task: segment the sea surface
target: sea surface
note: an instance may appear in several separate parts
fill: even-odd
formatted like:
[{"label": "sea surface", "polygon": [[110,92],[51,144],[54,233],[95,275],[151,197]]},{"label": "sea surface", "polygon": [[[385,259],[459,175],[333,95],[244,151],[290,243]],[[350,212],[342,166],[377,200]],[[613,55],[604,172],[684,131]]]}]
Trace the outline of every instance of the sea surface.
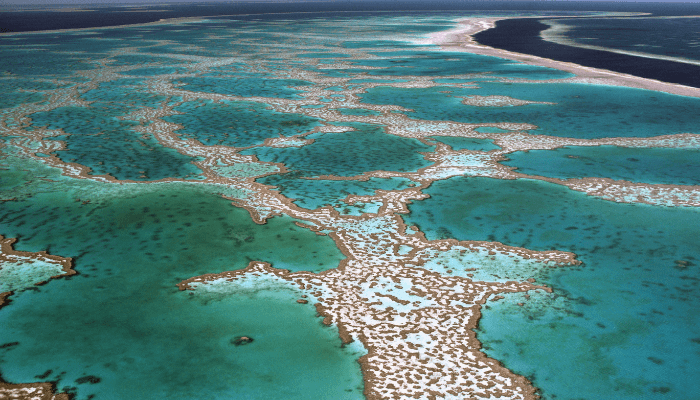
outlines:
[{"label": "sea surface", "polygon": [[652,16],[648,17],[585,19],[563,19],[546,21],[551,28],[541,34],[545,39],[563,44],[586,47],[593,46],[611,51],[616,51],[648,58],[661,58],[677,62],[691,63],[696,65],[700,64],[700,26],[697,16]]},{"label": "sea surface", "polygon": [[[423,41],[431,33],[451,29],[465,16],[590,15],[596,7],[571,5],[543,11],[527,2],[523,11],[492,9],[431,12],[386,10],[377,5],[372,13],[344,12],[250,16],[223,16],[262,11],[254,7],[233,12],[229,6],[167,5],[160,14],[103,7],[87,15],[114,13],[118,18],[97,23],[79,13],[17,10],[0,13],[19,16],[6,31],[37,31],[36,16],[63,14],[49,29],[89,28],[59,32],[0,35],[0,236],[19,239],[14,249],[72,257],[77,274],[15,291],[0,311],[0,377],[10,383],[50,382],[76,399],[365,399],[365,384],[358,359],[369,351],[359,340],[343,345],[337,326],[324,324],[312,302],[300,304],[302,292],[273,280],[254,280],[245,286],[181,292],[176,285],[193,276],[242,269],[257,260],[281,269],[319,273],[336,268],[348,255],[329,232],[315,232],[289,215],[273,215],[261,224],[251,201],[257,192],[278,196],[299,209],[337,214],[341,218],[374,218],[382,209],[382,201],[345,201],[348,197],[411,191],[423,182],[426,198],[414,198],[399,215],[431,239],[493,241],[530,250],[573,251],[582,264],[533,271],[531,276],[554,290],[509,295],[485,304],[476,334],[486,354],[532,382],[543,399],[691,399],[700,397],[694,378],[700,375],[700,295],[699,208],[610,201],[537,178],[598,178],[698,190],[700,142],[673,137],[655,145],[654,137],[700,136],[700,99],[636,89],[555,81],[573,77],[568,73],[492,57],[444,51]],[[515,132],[535,143],[554,140],[649,139],[647,147],[616,145],[561,146],[550,150],[504,151],[498,140]],[[427,175],[439,152],[499,160],[476,172],[464,165],[454,176]],[[691,35],[685,41],[629,35],[625,20],[614,20],[616,32],[650,46],[676,47],[674,55],[697,60]],[[585,43],[582,33],[603,20],[564,20],[569,40]],[[469,105],[465,98],[496,96],[533,102],[525,105]],[[101,29],[96,27],[204,15],[208,18]],[[648,19],[642,29],[647,32],[689,19]],[[596,45],[624,50],[637,46],[631,39],[605,43],[600,33]],[[497,179],[503,165],[533,178]],[[600,11],[635,11],[632,6],[622,5]],[[449,123],[464,124],[459,132],[443,128]],[[289,4],[286,13],[309,6]],[[241,345],[241,336],[255,339]]]},{"label": "sea surface", "polygon": [[653,79],[700,88],[700,33],[698,21],[700,10],[698,3],[645,3],[624,11],[635,12],[639,15],[578,18],[517,19],[498,21],[495,28],[478,33],[474,38],[480,43],[493,47],[536,56]]}]

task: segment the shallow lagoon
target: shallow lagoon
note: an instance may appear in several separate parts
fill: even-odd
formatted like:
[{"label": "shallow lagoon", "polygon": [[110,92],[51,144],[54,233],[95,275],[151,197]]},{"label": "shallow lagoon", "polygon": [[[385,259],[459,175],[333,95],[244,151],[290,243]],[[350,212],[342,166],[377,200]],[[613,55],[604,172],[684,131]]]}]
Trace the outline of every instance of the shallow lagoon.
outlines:
[{"label": "shallow lagoon", "polygon": [[335,205],[349,195],[365,196],[374,194],[376,190],[398,190],[406,188],[415,183],[407,179],[399,178],[386,179],[372,178],[366,181],[344,180],[321,180],[299,179],[299,174],[292,173],[281,175],[273,175],[259,179],[258,182],[269,185],[274,185],[288,198],[295,199],[294,203],[304,208],[315,209],[327,205]]},{"label": "shallow lagoon", "polygon": [[503,76],[537,80],[566,78],[573,76],[569,73],[549,68],[536,67],[497,58],[466,53],[449,52],[441,51],[435,46],[435,51],[403,50],[388,52],[376,53],[376,55],[384,58],[375,60],[363,60],[355,61],[356,65],[375,67],[382,67],[383,69],[370,71],[369,75],[417,75],[444,76],[464,74],[477,74],[475,78],[481,77],[481,74],[488,76]]},{"label": "shallow lagoon", "polygon": [[[461,177],[436,182],[426,191],[431,198],[410,205],[411,215],[405,220],[419,226],[431,239],[452,237],[463,240],[488,240],[538,250],[552,249],[576,252],[584,267],[554,269],[537,279],[554,287],[554,296],[536,296],[529,302],[518,296],[507,296],[505,300],[490,303],[480,323],[478,337],[485,344],[487,354],[503,362],[505,366],[532,379],[546,398],[582,398],[657,399],[671,394],[677,398],[694,398],[696,393],[690,377],[700,374],[698,315],[695,311],[699,305],[697,270],[700,266],[700,247],[696,239],[700,233],[700,212],[694,209],[658,207],[609,202],[545,182],[525,180],[512,181]],[[689,261],[688,267],[678,264],[676,260]]]},{"label": "shallow lagoon", "polygon": [[291,136],[307,132],[320,125],[318,119],[302,115],[281,113],[270,110],[265,104],[250,102],[236,102],[224,101],[217,103],[199,101],[195,102],[186,102],[173,109],[180,114],[164,117],[165,121],[176,123],[184,126],[175,132],[184,138],[195,138],[207,146],[220,145],[235,147],[245,147],[262,144],[266,138],[276,138],[280,136]]},{"label": "shallow lagoon", "polygon": [[324,134],[320,136],[314,136],[315,142],[300,148],[255,148],[243,151],[240,153],[255,155],[262,161],[284,163],[290,170],[299,172],[306,177],[325,175],[351,176],[377,170],[398,171],[413,171],[428,166],[432,163],[424,159],[420,152],[431,151],[434,147],[426,145],[415,139],[400,137],[386,134],[381,126],[361,123],[348,123],[342,125],[352,127],[354,131]]},{"label": "shallow lagoon", "polygon": [[517,167],[517,171],[529,175],[538,175],[563,179],[589,177],[605,177],[617,180],[623,180],[653,184],[694,185],[700,185],[700,149],[644,148],[628,148],[611,146],[589,147],[578,147],[574,146],[551,150],[538,150],[511,153],[506,156],[509,160],[501,163],[510,166]]},{"label": "shallow lagoon", "polygon": [[[252,223],[247,211],[233,207],[229,201],[196,187],[168,185],[157,191],[151,189],[109,192],[109,186],[85,181],[61,189],[60,176],[46,167],[29,172],[1,172],[4,192],[32,176],[35,195],[20,201],[4,203],[0,213],[4,235],[21,238],[15,248],[24,251],[46,250],[74,258],[77,275],[12,295],[11,304],[0,311],[0,344],[20,342],[0,349],[3,379],[20,382],[58,381],[58,388],[78,393],[77,400],[97,393],[99,398],[232,398],[272,398],[284,393],[285,398],[361,399],[363,386],[357,358],[363,353],[361,347],[341,347],[336,328],[323,326],[312,305],[295,303],[301,293],[273,287],[212,298],[179,291],[175,284],[194,275],[243,268],[252,260],[268,261],[278,268],[317,271],[335,267],[343,257],[330,238],[296,227],[288,217],[272,218],[265,226]],[[256,341],[244,347],[231,344],[233,337],[252,336]],[[75,202],[93,196],[90,203]],[[100,189],[104,192],[100,198],[93,197]],[[42,181],[43,176],[60,182]]]},{"label": "shallow lagoon", "polygon": [[162,146],[152,135],[138,132],[133,128],[139,127],[139,122],[117,119],[128,113],[130,107],[120,104],[92,103],[92,107],[62,107],[46,112],[31,114],[34,128],[62,129],[66,135],[57,136],[50,139],[64,141],[66,148],[55,153],[63,162],[78,162],[90,168],[92,175],[108,174],[120,180],[156,180],[168,178],[201,179],[201,170],[192,163],[196,158],[183,155],[173,149]]},{"label": "shallow lagoon", "polygon": [[[606,137],[647,137],[683,133],[700,133],[697,122],[688,115],[696,115],[700,105],[700,99],[679,96],[630,88],[568,83],[512,83],[478,82],[479,88],[469,89],[439,87],[424,89],[409,89],[382,87],[368,89],[366,94],[360,95],[364,102],[372,104],[393,104],[415,110],[406,114],[413,118],[431,120],[446,120],[469,123],[488,123],[511,122],[535,124],[539,127],[533,134],[590,139]],[[532,104],[520,106],[482,107],[461,104],[461,96],[506,96],[521,100],[557,103],[553,104]],[[434,107],[437,102],[441,107]]]}]

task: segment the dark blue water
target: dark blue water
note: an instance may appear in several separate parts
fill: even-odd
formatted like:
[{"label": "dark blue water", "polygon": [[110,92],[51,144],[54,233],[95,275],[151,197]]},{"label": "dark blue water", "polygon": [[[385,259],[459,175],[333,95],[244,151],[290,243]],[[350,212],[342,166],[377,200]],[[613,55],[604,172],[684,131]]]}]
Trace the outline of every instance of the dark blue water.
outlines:
[{"label": "dark blue water", "polygon": [[[664,12],[692,13],[692,6],[677,5],[660,7],[656,5],[584,1],[560,2],[504,1],[463,1],[455,0],[426,2],[417,0],[382,1],[378,0],[344,0],[346,1],[306,2],[302,1],[278,2],[233,2],[229,3],[209,2],[182,4],[174,4],[114,6],[107,4],[99,4],[81,5],[89,9],[78,12],[63,12],[36,6],[16,6],[0,4],[0,32],[20,32],[46,30],[88,28],[154,22],[161,19],[204,16],[288,13],[335,13],[342,12],[342,16],[352,16],[355,12],[410,11],[422,11],[451,10],[460,11],[477,10],[481,11],[492,10],[545,11],[619,11],[660,10],[672,9]],[[286,15],[285,18],[308,18],[307,14]],[[279,18],[273,15],[268,16],[256,15],[252,18]],[[81,7],[71,5],[67,7]]]},{"label": "dark blue water", "polygon": [[656,55],[700,61],[700,18],[653,18],[638,18],[562,19],[555,22],[568,27],[564,36],[573,42],[584,45],[590,45],[623,51],[646,53],[652,56]]},{"label": "dark blue water", "polygon": [[[700,66],[689,64],[658,59],[640,57],[624,54],[569,46],[546,41],[540,36],[542,31],[550,27],[537,19],[511,19],[498,21],[495,28],[481,32],[474,36],[479,43],[497,48],[576,64],[628,74],[636,76],[695,87],[700,87]],[[663,31],[657,30],[658,34],[663,35]]]}]

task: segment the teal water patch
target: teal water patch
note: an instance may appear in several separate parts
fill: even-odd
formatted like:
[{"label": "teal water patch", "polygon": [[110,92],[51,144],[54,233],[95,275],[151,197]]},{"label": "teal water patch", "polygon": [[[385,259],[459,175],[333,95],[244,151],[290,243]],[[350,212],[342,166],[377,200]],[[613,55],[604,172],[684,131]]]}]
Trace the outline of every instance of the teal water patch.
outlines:
[{"label": "teal water patch", "polygon": [[173,149],[164,147],[151,135],[136,132],[133,128],[139,125],[138,122],[117,119],[131,111],[129,105],[119,104],[93,103],[88,107],[60,107],[50,111],[31,114],[33,127],[47,127],[51,129],[61,129],[69,135],[48,138],[51,140],[63,140],[68,148],[54,153],[65,162],[76,162],[91,168],[93,175],[108,174],[120,180],[157,180],[167,178],[202,179],[201,170],[192,163],[196,158],[183,155]]},{"label": "teal water patch", "polygon": [[483,133],[508,133],[509,131],[507,130],[494,127],[479,127],[475,129],[476,132]]},{"label": "teal water patch", "polygon": [[303,92],[292,87],[297,86],[311,86],[312,83],[305,81],[289,79],[269,79],[247,78],[245,77],[236,79],[208,77],[198,77],[194,78],[182,78],[177,81],[185,84],[181,89],[197,92],[213,93],[226,95],[250,97],[268,97],[290,99],[302,99],[298,94]]},{"label": "teal water patch", "polygon": [[[407,114],[414,118],[432,120],[446,120],[469,123],[495,123],[508,122],[533,124],[539,127],[534,133],[556,136],[589,139],[607,137],[647,137],[670,134],[700,132],[696,110],[700,108],[700,99],[647,91],[639,89],[598,85],[572,84],[479,82],[480,89],[435,88],[421,89],[407,89],[380,87],[368,89],[367,93],[359,95],[363,101],[372,104],[393,104],[415,110]],[[506,96],[522,100],[557,103],[549,105],[537,104],[519,106],[489,107],[463,105],[457,95]],[[440,93],[448,89],[453,93]]]},{"label": "teal water patch", "polygon": [[403,178],[372,178],[366,181],[344,180],[319,180],[299,179],[299,174],[290,173],[279,175],[273,175],[262,178],[256,181],[264,184],[277,186],[283,195],[288,198],[295,199],[294,203],[303,208],[314,209],[327,205],[333,205],[351,194],[360,196],[373,195],[376,190],[401,190],[409,187],[414,182]]},{"label": "teal water patch", "polygon": [[[522,111],[535,111],[533,123],[541,127],[542,133],[558,136],[570,136],[586,138],[615,137],[647,137],[666,134],[689,133],[699,132],[694,110],[700,107],[700,99],[647,91],[640,89],[609,86],[580,84],[552,85],[524,85],[511,84],[506,90],[517,96],[531,94],[527,99],[538,99],[549,98],[554,102],[559,102],[550,113],[535,109]],[[498,118],[504,118],[506,113],[517,113],[518,109],[512,110],[501,109]]]},{"label": "teal water patch", "polygon": [[307,132],[320,125],[319,119],[298,114],[282,113],[268,109],[267,105],[260,103],[223,101],[219,103],[204,101],[185,102],[173,109],[183,114],[164,117],[163,120],[183,125],[176,133],[182,137],[196,139],[206,145],[221,145],[237,147],[246,147],[263,143],[265,139],[282,136],[291,136]]},{"label": "teal water patch", "polygon": [[489,151],[501,148],[494,144],[492,139],[479,139],[459,137],[443,136],[432,136],[433,139],[448,145],[454,150],[458,151],[461,150],[484,151]]},{"label": "teal water patch", "polygon": [[30,44],[25,47],[16,42],[12,45],[0,45],[0,59],[2,59],[2,71],[19,77],[42,77],[53,78],[66,77],[72,75],[75,71],[95,69],[96,64],[90,62],[90,60],[76,54],[70,54],[61,52],[49,45],[42,44],[33,46]]},{"label": "teal water patch", "polygon": [[[0,183],[13,182],[31,186],[32,197],[5,203],[0,211],[4,236],[20,238],[16,250],[27,251],[44,250],[74,258],[78,275],[13,295],[12,303],[0,309],[0,344],[20,342],[0,349],[0,373],[9,382],[56,381],[58,389],[76,394],[76,400],[123,398],[154,399],[222,399],[227,398],[362,399],[362,377],[356,360],[362,353],[362,348],[341,346],[336,328],[322,326],[313,306],[295,303],[301,293],[270,287],[214,298],[180,292],[175,285],[183,279],[202,274],[243,268],[252,260],[270,261],[275,267],[299,270],[319,271],[335,267],[343,257],[331,239],[295,226],[289,217],[273,218],[264,225],[254,224],[245,210],[232,207],[230,201],[208,193],[206,187],[170,184],[153,189],[149,184],[122,191],[118,186],[48,175],[59,182],[43,181],[40,169],[32,172],[0,170]],[[249,336],[255,341],[244,346],[235,346],[236,337]],[[88,203],[75,200],[92,196],[95,191],[103,191],[103,196]]]},{"label": "teal water patch", "polygon": [[414,118],[432,120],[452,120],[457,117],[462,118],[456,122],[466,122],[470,111],[461,103],[463,99],[454,96],[468,96],[474,94],[474,89],[444,86],[425,88],[401,88],[384,86],[366,89],[366,93],[357,94],[362,103],[381,105],[395,105],[414,110],[407,113]]},{"label": "teal water patch", "polygon": [[339,44],[342,48],[357,49],[374,49],[382,47],[387,47],[394,48],[401,45],[409,45],[408,41],[402,43],[397,41],[383,40],[359,40],[357,41],[345,41]]},{"label": "teal water patch", "polygon": [[[118,41],[104,40],[106,35],[99,37],[93,34],[58,34],[54,32],[48,33],[36,33],[14,35],[10,40],[3,39],[2,48],[10,48],[14,46],[19,46],[27,50],[39,48],[45,51],[38,52],[38,56],[45,56],[44,62],[55,60],[60,62],[67,59],[81,58],[85,54],[93,54],[100,55],[124,47],[124,43]],[[40,65],[28,66],[31,68],[36,68]],[[37,61],[42,59],[37,56]],[[27,62],[24,59],[19,62]]]},{"label": "teal water patch", "polygon": [[262,161],[284,163],[290,170],[299,172],[303,176],[335,175],[342,176],[351,176],[377,170],[409,172],[431,165],[419,152],[426,152],[434,150],[432,146],[428,146],[415,139],[406,138],[390,135],[384,132],[383,127],[376,125],[357,123],[343,124],[352,127],[357,131],[324,134],[320,136],[314,136],[316,142],[300,148],[256,148],[243,151],[242,154],[256,155]]},{"label": "teal water patch", "polygon": [[541,128],[537,133],[558,136],[589,138],[612,137],[646,137],[669,134],[700,132],[696,110],[700,107],[700,99],[638,89],[612,86],[583,84],[519,84],[481,83],[482,89],[492,95],[504,95],[526,100],[552,102],[558,104],[541,107],[532,106],[491,108],[480,108],[498,122],[507,120],[517,122],[525,119]]},{"label": "teal water patch", "polygon": [[0,86],[0,91],[3,93],[29,91],[47,91],[59,88],[60,87],[64,87],[64,85],[59,85],[47,79],[39,78],[26,78],[7,76],[3,76],[0,80],[3,83]]},{"label": "teal water patch", "polygon": [[176,59],[165,56],[157,56],[141,54],[122,54],[111,57],[110,66],[116,66],[139,65],[153,63],[161,63],[170,64],[179,63],[180,61]]},{"label": "teal water patch", "polygon": [[183,74],[192,72],[186,68],[162,67],[152,67],[148,68],[140,68],[127,71],[121,73],[125,75],[138,76],[158,76],[162,75]]},{"label": "teal water patch", "polygon": [[509,160],[501,163],[516,167],[519,172],[530,175],[538,175],[563,179],[589,177],[604,177],[613,179],[654,184],[700,185],[700,149],[648,148],[629,148],[610,146],[582,147],[568,147],[552,150],[534,150],[527,152],[518,152],[507,154]]},{"label": "teal water patch", "polygon": [[[154,94],[145,87],[138,84],[138,81],[127,79],[119,79],[115,81],[102,84],[96,88],[88,91],[80,96],[81,100],[98,103],[90,105],[92,109],[115,109],[123,112],[124,115],[132,111],[136,108],[144,107],[157,108],[168,99],[166,96]],[[123,108],[127,104],[129,108]]]},{"label": "teal water patch", "polygon": [[10,91],[2,90],[2,96],[0,96],[0,109],[12,108],[22,104],[33,103],[38,103],[44,100],[45,96],[40,93],[34,93],[22,92]]},{"label": "teal water patch", "polygon": [[388,58],[380,59],[354,60],[355,65],[359,65],[384,68],[385,69],[366,71],[371,75],[424,75],[445,76],[464,74],[480,74],[485,72],[489,75],[539,80],[567,78],[574,75],[559,70],[528,65],[498,58],[467,53],[433,51],[397,50],[399,51],[377,53],[378,56]]},{"label": "teal water patch", "polygon": [[[39,162],[18,157],[18,150],[13,146],[7,146],[0,154],[1,159],[0,166],[6,169],[0,188],[0,198],[5,199],[25,200],[35,195],[35,190],[41,193],[55,190],[49,186],[35,185],[42,180],[61,182],[61,190],[68,191],[80,191],[80,201],[92,202],[111,197],[128,196],[135,192],[144,193],[150,191],[157,191],[162,188],[189,187],[234,199],[246,199],[252,191],[245,189],[232,187],[227,185],[194,181],[164,182],[152,182],[146,185],[139,183],[129,182],[110,185],[98,184],[91,181],[79,179],[67,179],[61,169],[47,166]],[[89,190],[84,188],[89,186]]]},{"label": "teal water patch", "polygon": [[[451,237],[463,240],[488,240],[536,250],[554,249],[575,252],[584,264],[582,268],[561,267],[537,278],[555,288],[552,304],[517,306],[523,299],[511,298],[490,304],[481,321],[478,337],[487,347],[487,354],[501,361],[509,368],[532,379],[545,399],[575,398],[660,399],[671,395],[677,398],[694,398],[697,393],[690,377],[700,375],[700,322],[696,310],[700,304],[700,246],[696,239],[700,233],[700,213],[696,210],[609,202],[542,181],[458,177],[436,182],[425,191],[431,198],[411,205],[407,223],[417,224],[430,239]],[[542,307],[542,312],[530,311]]]}]

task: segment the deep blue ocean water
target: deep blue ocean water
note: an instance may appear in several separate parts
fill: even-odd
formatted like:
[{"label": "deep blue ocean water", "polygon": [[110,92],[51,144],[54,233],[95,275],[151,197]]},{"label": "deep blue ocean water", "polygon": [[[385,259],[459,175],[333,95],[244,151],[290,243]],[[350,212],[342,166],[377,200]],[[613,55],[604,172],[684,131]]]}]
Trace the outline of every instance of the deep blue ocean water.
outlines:
[{"label": "deep blue ocean water", "polygon": [[661,56],[700,62],[700,25],[697,18],[677,18],[673,16],[667,17],[631,18],[581,19],[563,19],[555,21],[568,29],[562,35],[576,45],[590,45],[627,52],[644,53],[650,57]]},{"label": "deep blue ocean water", "polygon": [[626,74],[700,88],[700,64],[698,60],[698,40],[697,17],[700,13],[700,3],[627,3],[628,7],[624,7],[622,2],[608,4],[618,10],[645,14],[631,18],[610,17],[596,18],[585,18],[578,20],[554,18],[536,19],[531,18],[503,20],[497,22],[495,27],[478,33],[473,37],[478,43],[497,48]]}]

